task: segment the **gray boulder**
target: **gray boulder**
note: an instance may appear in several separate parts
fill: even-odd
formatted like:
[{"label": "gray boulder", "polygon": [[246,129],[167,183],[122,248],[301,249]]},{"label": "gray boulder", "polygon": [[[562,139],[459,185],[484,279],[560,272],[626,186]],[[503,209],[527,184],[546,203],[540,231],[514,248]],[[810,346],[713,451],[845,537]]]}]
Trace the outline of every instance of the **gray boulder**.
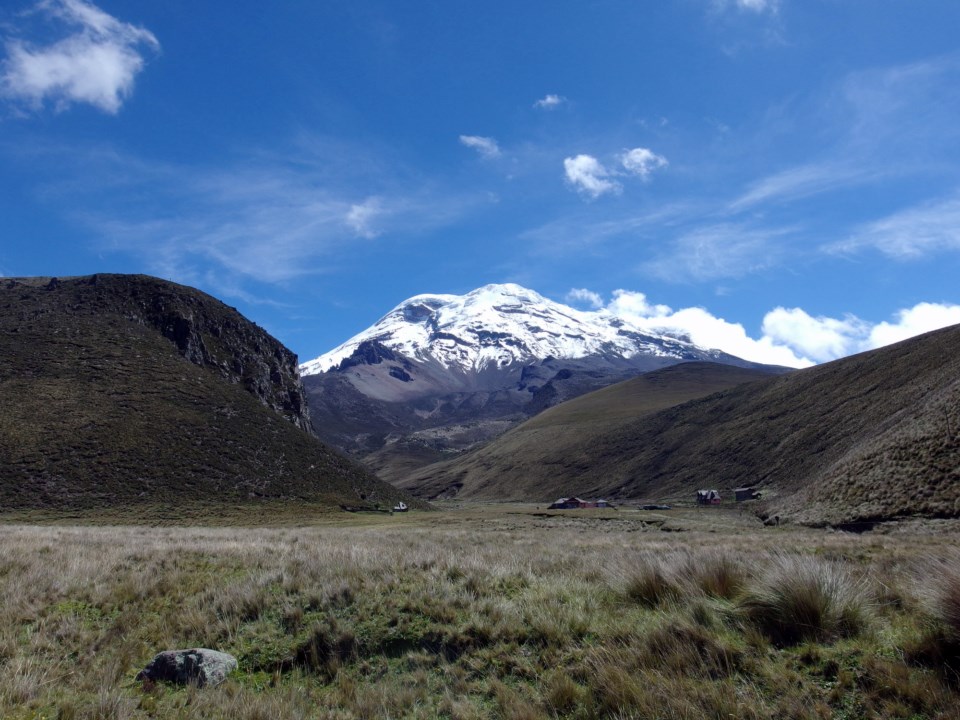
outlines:
[{"label": "gray boulder", "polygon": [[227,653],[201,648],[165,651],[156,655],[150,663],[136,676],[136,680],[164,681],[182,685],[195,684],[200,687],[220,685],[229,673],[238,667],[237,659]]}]

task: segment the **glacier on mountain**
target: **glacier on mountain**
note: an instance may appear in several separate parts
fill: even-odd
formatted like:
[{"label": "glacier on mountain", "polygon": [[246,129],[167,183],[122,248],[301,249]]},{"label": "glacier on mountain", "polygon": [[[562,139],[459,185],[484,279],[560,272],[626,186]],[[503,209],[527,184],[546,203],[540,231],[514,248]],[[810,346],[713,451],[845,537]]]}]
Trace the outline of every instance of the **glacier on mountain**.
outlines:
[{"label": "glacier on mountain", "polygon": [[364,342],[374,341],[414,361],[435,362],[450,370],[475,373],[490,368],[504,368],[514,363],[525,363],[549,358],[574,359],[595,355],[628,358],[639,355],[684,359],[692,350],[701,355],[717,352],[701,348],[667,330],[655,333],[640,328],[606,310],[581,311],[548,299],[517,284],[491,284],[463,295],[425,294],[415,296],[401,303],[371,327],[327,353],[299,365],[303,376],[320,374],[336,368]]}]

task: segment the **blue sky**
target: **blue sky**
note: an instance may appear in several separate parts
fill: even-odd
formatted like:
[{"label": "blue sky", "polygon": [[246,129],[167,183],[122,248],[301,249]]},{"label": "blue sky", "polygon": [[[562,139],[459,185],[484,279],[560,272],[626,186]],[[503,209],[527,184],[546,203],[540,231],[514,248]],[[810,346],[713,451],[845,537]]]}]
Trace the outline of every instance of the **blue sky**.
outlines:
[{"label": "blue sky", "polygon": [[800,365],[832,359],[960,320],[960,5],[954,0],[566,0],[478,3],[467,0],[282,2],[11,0],[0,9],[0,272],[5,276],[143,272],[199,287],[240,309],[307,360],[331,349],[415,293],[463,293],[490,282],[515,282],[583,309],[602,309],[689,332],[694,340],[753,359]]}]

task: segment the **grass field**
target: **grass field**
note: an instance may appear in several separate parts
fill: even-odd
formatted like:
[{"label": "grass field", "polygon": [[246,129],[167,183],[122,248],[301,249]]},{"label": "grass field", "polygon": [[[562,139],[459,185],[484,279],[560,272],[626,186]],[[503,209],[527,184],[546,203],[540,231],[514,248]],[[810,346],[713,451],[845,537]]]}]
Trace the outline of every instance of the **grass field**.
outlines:
[{"label": "grass field", "polygon": [[[848,534],[789,527],[764,527],[735,509],[550,512],[522,505],[449,505],[434,513],[303,517],[304,526],[260,527],[167,527],[74,525],[6,521],[0,530],[0,717],[18,719],[259,718],[954,718],[960,716],[960,558],[955,527],[947,523],[890,527],[885,534]],[[240,669],[218,688],[143,686],[133,676],[161,649],[209,647],[237,656]]]}]

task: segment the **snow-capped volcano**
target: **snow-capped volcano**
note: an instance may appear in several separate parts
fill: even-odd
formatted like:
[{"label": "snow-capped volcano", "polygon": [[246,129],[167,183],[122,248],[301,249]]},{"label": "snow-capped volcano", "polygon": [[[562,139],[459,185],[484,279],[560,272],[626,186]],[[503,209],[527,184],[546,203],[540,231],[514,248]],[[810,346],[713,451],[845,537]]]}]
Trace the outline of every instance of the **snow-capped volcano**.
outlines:
[{"label": "snow-capped volcano", "polygon": [[636,356],[688,359],[693,353],[700,360],[716,352],[700,348],[685,340],[668,334],[651,334],[606,311],[586,312],[555,302],[517,284],[491,284],[464,295],[417,295],[398,305],[374,325],[331,351],[299,366],[302,376],[314,375],[336,368],[365,342],[376,342],[416,362],[436,362],[450,371],[475,372],[549,358],[575,359],[598,355],[627,359]]}]

